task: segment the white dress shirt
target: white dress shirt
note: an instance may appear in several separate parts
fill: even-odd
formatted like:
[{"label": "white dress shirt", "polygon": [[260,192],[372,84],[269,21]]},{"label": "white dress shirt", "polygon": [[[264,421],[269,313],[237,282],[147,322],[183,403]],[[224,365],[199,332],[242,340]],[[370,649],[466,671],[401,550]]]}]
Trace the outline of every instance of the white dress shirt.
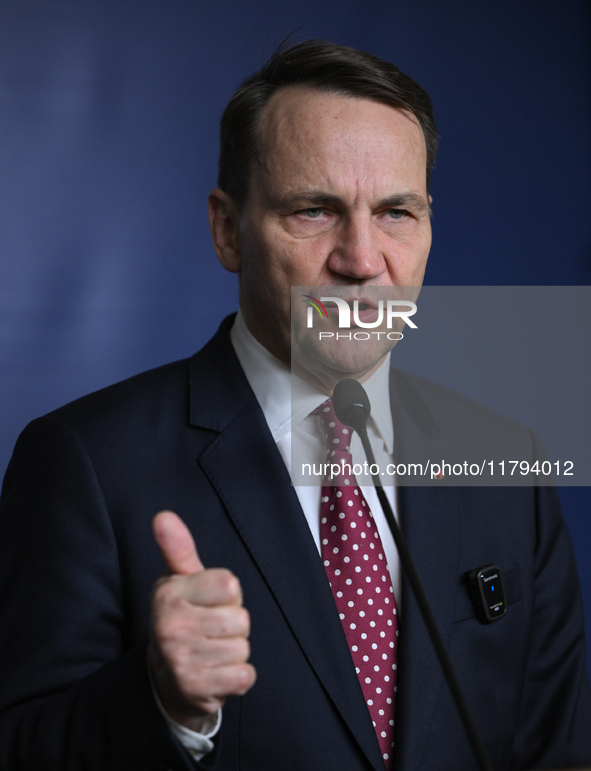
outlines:
[{"label": "white dress shirt", "polygon": [[[230,332],[231,342],[249,383],[260,405],[274,440],[291,475],[293,458],[305,458],[306,462],[318,464],[325,461],[325,442],[321,431],[319,418],[309,414],[328,398],[326,394],[291,371],[252,336],[240,311]],[[389,377],[390,355],[364,385],[373,411],[368,422],[368,434],[377,464],[383,469],[392,462],[393,448],[393,429],[389,395]],[[398,607],[400,610],[400,565],[394,541],[370,477],[357,477],[357,482],[373,514],[383,545]],[[154,691],[156,701],[172,731],[196,761],[213,749],[212,737],[219,731],[221,723],[221,709],[216,716],[204,718],[203,734],[192,731],[177,723],[166,713]],[[310,478],[310,484],[296,484],[295,490],[320,556],[320,502],[322,477]],[[359,436],[355,434],[351,443],[351,452],[354,464],[363,464],[366,458]],[[384,489],[397,517],[395,487],[388,483]]]}]

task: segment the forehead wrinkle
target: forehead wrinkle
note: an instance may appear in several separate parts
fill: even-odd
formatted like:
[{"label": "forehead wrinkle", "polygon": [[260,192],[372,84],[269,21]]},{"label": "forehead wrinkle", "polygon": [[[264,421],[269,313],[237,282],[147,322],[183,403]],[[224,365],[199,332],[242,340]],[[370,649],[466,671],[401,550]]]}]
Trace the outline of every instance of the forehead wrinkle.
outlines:
[{"label": "forehead wrinkle", "polygon": [[[306,192],[338,198],[348,205],[355,205],[367,199],[373,201],[389,197],[404,192],[396,189],[398,185],[380,165],[377,169],[379,159],[357,152],[344,153],[338,148],[333,152],[339,163],[332,163],[332,157],[328,157],[319,149],[304,142],[297,145],[286,141],[284,151],[265,153],[260,162],[260,168],[264,175],[268,192],[285,200],[306,197]],[[281,182],[287,182],[288,191],[281,190]],[[294,157],[299,161],[305,156],[305,163],[293,162]],[[288,173],[285,177],[281,171],[288,168]]]}]

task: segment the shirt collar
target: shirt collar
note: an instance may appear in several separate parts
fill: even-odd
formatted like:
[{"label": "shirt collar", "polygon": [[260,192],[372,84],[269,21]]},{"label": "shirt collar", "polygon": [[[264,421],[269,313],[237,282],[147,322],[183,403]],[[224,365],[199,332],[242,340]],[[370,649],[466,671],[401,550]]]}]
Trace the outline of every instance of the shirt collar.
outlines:
[{"label": "shirt collar", "polygon": [[[259,343],[249,331],[240,310],[230,332],[231,342],[249,383],[261,407],[275,442],[278,442],[300,424],[312,411],[326,400],[326,394],[296,374],[292,374],[291,370]],[[393,454],[393,430],[389,394],[390,353],[383,363],[369,379],[363,383],[372,407],[371,421],[383,440],[388,454]]]}]

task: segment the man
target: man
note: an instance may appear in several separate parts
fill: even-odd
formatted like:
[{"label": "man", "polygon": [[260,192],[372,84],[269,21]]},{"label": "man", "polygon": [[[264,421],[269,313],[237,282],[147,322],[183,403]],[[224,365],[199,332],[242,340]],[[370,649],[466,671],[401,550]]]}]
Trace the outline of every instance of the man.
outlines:
[{"label": "man", "polygon": [[[318,486],[295,491],[288,476],[290,435],[300,426],[321,453],[329,395],[344,373],[359,379],[391,418],[371,424],[372,438],[383,460],[393,457],[392,419],[401,404],[415,404],[394,428],[394,436],[435,431],[429,405],[440,391],[413,379],[394,376],[388,393],[388,350],[362,364],[337,357],[299,370],[298,379],[309,389],[292,413],[290,387],[290,287],[362,288],[421,285],[431,240],[428,183],[437,139],[426,92],[396,68],[361,52],[313,40],[279,53],[234,95],[223,117],[219,187],[210,194],[209,211],[214,248],[223,267],[240,275],[240,311],[199,354],[88,396],[32,423],[20,438],[3,487],[1,528],[3,605],[0,661],[2,665],[0,767],[14,769],[349,769],[397,769],[475,768],[474,760],[411,596],[402,582],[392,539],[373,490],[353,482],[351,491],[369,511],[366,530],[379,553],[381,596],[392,610],[382,638],[361,652],[338,596],[336,571],[327,556],[330,493]],[[494,767],[510,769],[591,763],[591,701],[584,667],[582,610],[572,553],[554,494],[548,489],[480,490],[445,488],[390,491]],[[467,570],[490,561],[505,572],[509,613],[489,627],[477,622],[463,579]],[[377,670],[388,655],[388,674],[371,696],[362,666]],[[460,398],[449,397],[445,405],[451,421],[469,409]],[[380,711],[391,710],[382,729]]]}]

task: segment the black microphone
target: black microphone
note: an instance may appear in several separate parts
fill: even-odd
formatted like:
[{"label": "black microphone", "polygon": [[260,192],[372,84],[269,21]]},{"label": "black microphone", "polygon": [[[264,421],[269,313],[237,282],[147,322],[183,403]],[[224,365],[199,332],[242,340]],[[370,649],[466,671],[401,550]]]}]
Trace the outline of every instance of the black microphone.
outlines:
[{"label": "black microphone", "polygon": [[[401,564],[407,576],[431,640],[479,765],[482,771],[494,771],[492,767],[443,640],[405,540],[393,514],[391,506],[380,481],[379,474],[372,474],[373,482],[380,502],[395,542]],[[375,457],[367,435],[366,425],[371,411],[369,399],[363,387],[358,381],[351,379],[342,379],[334,388],[332,399],[337,419],[354,429],[360,436],[370,468],[376,468]]]},{"label": "black microphone", "polygon": [[344,379],[337,383],[334,389],[332,399],[336,415],[341,422],[353,428],[359,433],[366,430],[366,424],[371,412],[371,406],[366,392],[362,385],[356,380],[352,379]]}]

